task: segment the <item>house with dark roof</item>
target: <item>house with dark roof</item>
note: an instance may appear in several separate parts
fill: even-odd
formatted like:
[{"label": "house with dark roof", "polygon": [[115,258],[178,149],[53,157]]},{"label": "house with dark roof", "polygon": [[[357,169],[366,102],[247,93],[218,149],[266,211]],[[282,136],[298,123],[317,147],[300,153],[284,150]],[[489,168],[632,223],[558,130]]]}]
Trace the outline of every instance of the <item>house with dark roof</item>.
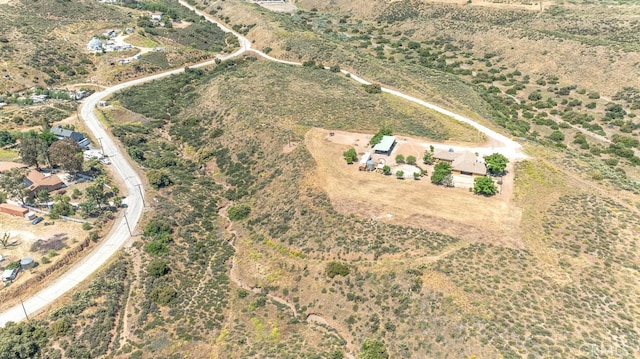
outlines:
[{"label": "house with dark roof", "polygon": [[90,140],[80,133],[67,129],[63,128],[59,125],[52,128],[51,131],[57,138],[61,140],[66,138],[70,138],[76,142],[81,147],[87,149],[89,145]]}]

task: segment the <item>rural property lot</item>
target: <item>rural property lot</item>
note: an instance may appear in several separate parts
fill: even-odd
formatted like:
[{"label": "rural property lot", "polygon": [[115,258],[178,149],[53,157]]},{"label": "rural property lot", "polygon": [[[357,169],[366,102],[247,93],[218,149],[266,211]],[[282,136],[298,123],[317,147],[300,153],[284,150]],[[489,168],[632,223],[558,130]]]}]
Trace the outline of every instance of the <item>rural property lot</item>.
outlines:
[{"label": "rural property lot", "polygon": [[[510,195],[512,191],[505,191],[500,195],[489,197],[475,195],[464,189],[448,188],[433,185],[427,176],[418,181],[412,179],[398,180],[393,176],[384,176],[380,174],[358,171],[357,164],[347,165],[342,156],[342,152],[352,146],[360,153],[370,151],[368,140],[372,136],[336,131],[334,136],[329,136],[327,130],[313,129],[306,134],[305,143],[316,162],[317,168],[309,180],[314,181],[327,192],[334,207],[343,214],[354,214],[387,222],[414,226],[440,232],[472,241],[492,243],[518,248],[522,248],[519,226],[521,211],[514,204]],[[416,145],[427,141],[407,138],[406,141]],[[421,153],[407,153],[402,153],[422,158]],[[394,162],[396,151],[386,160]],[[505,182],[513,182],[511,175],[505,178]]]},{"label": "rural property lot", "polygon": [[[32,257],[35,261],[39,263],[35,269],[21,272],[14,284],[23,282],[27,280],[54,263],[57,259],[61,257],[69,250],[79,244],[86,237],[86,233],[82,229],[82,225],[78,223],[56,220],[54,225],[47,226],[43,225],[46,220],[36,225],[32,225],[30,221],[24,218],[5,214],[0,214],[0,237],[6,233],[10,234],[10,242],[16,242],[16,244],[7,248],[0,247],[0,254],[5,258],[0,264],[0,269],[11,263],[26,257]],[[37,240],[47,241],[51,245],[56,242],[55,248],[60,248],[50,253],[47,245],[43,245],[37,251],[31,251],[33,245]],[[47,264],[42,263],[42,257],[47,256],[51,263]],[[3,303],[3,309],[7,303]]]}]

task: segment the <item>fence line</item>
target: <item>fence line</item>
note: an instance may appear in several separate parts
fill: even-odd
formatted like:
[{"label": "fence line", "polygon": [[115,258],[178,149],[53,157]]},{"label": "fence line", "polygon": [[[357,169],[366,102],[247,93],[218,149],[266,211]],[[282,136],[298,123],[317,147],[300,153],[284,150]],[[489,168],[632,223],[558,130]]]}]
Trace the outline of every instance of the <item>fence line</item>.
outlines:
[{"label": "fence line", "polygon": [[[66,221],[70,221],[78,223],[88,223],[92,224],[91,222],[81,219],[74,218],[65,216],[58,216],[61,218]],[[36,212],[49,215],[51,213],[50,212],[23,204],[21,206],[30,210]]]}]

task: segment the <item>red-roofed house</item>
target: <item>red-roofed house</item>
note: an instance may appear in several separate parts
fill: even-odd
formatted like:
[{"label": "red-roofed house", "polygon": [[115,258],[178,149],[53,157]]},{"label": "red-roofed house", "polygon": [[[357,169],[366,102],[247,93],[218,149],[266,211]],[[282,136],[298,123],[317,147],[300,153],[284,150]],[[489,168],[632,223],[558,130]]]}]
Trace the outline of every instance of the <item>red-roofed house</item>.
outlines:
[{"label": "red-roofed house", "polygon": [[29,190],[35,195],[39,192],[43,190],[49,192],[65,187],[64,182],[56,175],[48,174],[44,174],[34,169],[28,173],[28,174],[24,181]]}]

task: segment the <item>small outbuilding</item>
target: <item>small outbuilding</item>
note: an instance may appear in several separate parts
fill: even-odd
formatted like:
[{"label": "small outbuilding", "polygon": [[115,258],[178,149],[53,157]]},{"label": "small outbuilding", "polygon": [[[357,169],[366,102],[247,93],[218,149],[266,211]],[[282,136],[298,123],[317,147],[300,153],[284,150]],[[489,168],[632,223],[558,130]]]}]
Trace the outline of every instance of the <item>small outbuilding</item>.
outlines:
[{"label": "small outbuilding", "polygon": [[16,267],[12,269],[7,269],[3,271],[2,278],[3,281],[6,282],[10,282],[14,280],[15,280],[16,277],[21,268],[20,267]]},{"label": "small outbuilding", "polygon": [[0,206],[0,212],[2,213],[6,213],[11,215],[23,217],[29,212],[28,209],[16,205],[5,203],[1,203]]},{"label": "small outbuilding", "polygon": [[366,171],[374,171],[376,169],[375,166],[375,161],[374,163],[373,159],[369,159],[366,164]]},{"label": "small outbuilding", "polygon": [[21,269],[23,270],[27,270],[32,268],[35,266],[35,262],[32,257],[28,257],[21,259],[20,264]]},{"label": "small outbuilding", "polygon": [[369,152],[367,152],[363,154],[359,162],[359,170],[361,171],[365,171],[366,169],[367,162],[369,161],[371,157],[371,153]]},{"label": "small outbuilding", "polygon": [[383,136],[383,137],[379,143],[375,145],[373,149],[376,154],[381,154],[389,156],[392,152],[396,144],[396,137],[394,136]]},{"label": "small outbuilding", "polygon": [[101,52],[103,49],[103,43],[98,38],[94,37],[89,42],[87,46],[87,49],[90,51],[97,52]]}]

